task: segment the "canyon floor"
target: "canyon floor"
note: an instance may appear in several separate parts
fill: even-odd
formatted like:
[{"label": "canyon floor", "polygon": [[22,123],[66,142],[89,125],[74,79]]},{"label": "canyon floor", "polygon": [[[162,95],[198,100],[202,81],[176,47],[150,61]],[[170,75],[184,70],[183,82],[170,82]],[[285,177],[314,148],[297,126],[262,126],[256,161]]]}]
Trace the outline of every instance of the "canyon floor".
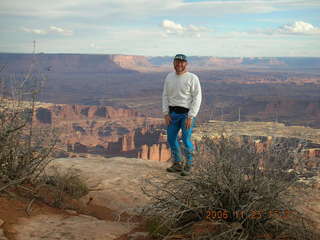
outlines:
[{"label": "canyon floor", "polygon": [[[163,179],[170,179],[173,175],[166,172],[165,168],[171,163],[151,161],[133,158],[116,157],[112,158],[105,158],[93,156],[89,158],[60,158],[52,161],[45,171],[50,175],[54,171],[65,172],[76,171],[89,188],[89,193],[75,202],[70,201],[63,209],[51,207],[44,203],[36,200],[32,202],[13,193],[0,196],[0,240],[38,240],[42,239],[53,240],[61,239],[66,240],[144,240],[150,239],[143,224],[143,219],[137,215],[144,206],[148,205],[149,200],[142,191],[144,180],[153,177],[159,177]],[[320,230],[320,187],[307,194],[302,193],[299,208],[304,215],[315,222],[316,227]]]}]

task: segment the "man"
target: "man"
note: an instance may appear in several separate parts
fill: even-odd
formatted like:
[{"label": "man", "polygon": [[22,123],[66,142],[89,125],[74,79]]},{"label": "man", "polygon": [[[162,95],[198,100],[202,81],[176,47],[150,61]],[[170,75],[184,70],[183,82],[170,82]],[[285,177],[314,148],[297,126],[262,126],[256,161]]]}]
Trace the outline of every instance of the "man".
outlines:
[{"label": "man", "polygon": [[[187,71],[188,60],[186,56],[182,54],[177,54],[174,58],[173,64],[175,71],[168,74],[164,82],[164,86],[162,98],[162,104],[165,122],[167,126],[167,135],[168,141],[174,161],[173,165],[166,170],[170,172],[181,172],[182,177],[183,176],[189,175],[192,167],[193,156],[194,147],[191,140],[192,130],[196,116],[199,110],[202,98],[201,87],[198,77],[194,74]],[[182,138],[185,148],[186,164],[182,167],[180,148],[178,140],[178,132],[182,129]]]}]

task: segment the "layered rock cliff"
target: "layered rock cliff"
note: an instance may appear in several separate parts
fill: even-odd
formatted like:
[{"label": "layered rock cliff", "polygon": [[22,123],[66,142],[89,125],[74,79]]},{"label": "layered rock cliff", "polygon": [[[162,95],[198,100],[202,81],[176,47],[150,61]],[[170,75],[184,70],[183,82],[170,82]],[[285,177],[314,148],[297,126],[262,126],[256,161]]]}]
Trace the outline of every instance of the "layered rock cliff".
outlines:
[{"label": "layered rock cliff", "polygon": [[150,63],[146,57],[142,56],[123,55],[122,55],[112,55],[111,59],[117,64],[123,68],[130,69],[149,68],[153,67],[152,66],[152,64]]},{"label": "layered rock cliff", "polygon": [[[269,122],[238,122],[216,121],[211,120],[207,123],[201,125],[201,127],[195,129],[193,136],[197,144],[200,142],[203,136],[207,136],[214,139],[218,139],[222,136],[229,138],[230,137],[241,143],[250,143],[255,145],[257,152],[262,152],[268,149],[272,145],[277,144],[280,146],[286,147],[299,153],[299,157],[305,158],[305,167],[312,168],[320,168],[320,129],[316,129],[300,126],[287,126],[283,123]],[[262,158],[259,164],[262,168],[274,163],[265,162]]]},{"label": "layered rock cliff", "polygon": [[[46,104],[42,103],[37,105],[34,117],[34,121],[36,125],[49,125],[58,129],[60,133],[60,149],[66,152],[100,154],[106,156],[126,156],[135,157],[140,156],[141,158],[160,161],[167,161],[170,157],[170,153],[163,139],[161,131],[162,119],[148,117],[131,109],[117,108],[106,106],[66,105],[68,104]],[[145,154],[146,148],[148,153]]]},{"label": "layered rock cliff", "polygon": [[[168,161],[171,156],[170,149],[168,148],[165,130],[162,125],[164,120],[157,118],[151,118],[131,109],[117,108],[105,106],[68,105],[40,104],[37,108],[34,118],[37,124],[51,125],[59,129],[63,129],[60,139],[64,150],[68,152],[87,154],[87,153],[100,154],[106,156],[123,156],[136,157],[149,160],[164,161]],[[288,127],[281,123],[259,122],[235,122],[212,121],[195,128],[194,138],[197,142],[204,135],[218,136],[224,134],[231,136],[236,136],[241,141],[253,141],[256,145],[258,151],[261,151],[274,142],[285,140],[293,142],[301,141],[308,142],[308,150],[304,150],[306,155],[311,158],[318,157],[320,153],[320,134],[318,130],[302,127]],[[308,105],[309,111],[313,111],[312,105]],[[275,106],[270,105],[266,108],[272,108]],[[285,105],[290,107],[289,102]]]},{"label": "layered rock cliff", "polygon": [[13,72],[17,73],[24,72],[29,72],[36,69],[41,72],[48,72],[71,73],[95,73],[118,72],[130,72],[130,70],[124,69],[120,65],[113,61],[112,55],[100,55],[78,54],[38,54],[34,55],[30,54],[19,54],[7,53],[9,54],[2,53],[0,56],[0,64],[3,64],[5,67],[4,71],[9,72]]}]

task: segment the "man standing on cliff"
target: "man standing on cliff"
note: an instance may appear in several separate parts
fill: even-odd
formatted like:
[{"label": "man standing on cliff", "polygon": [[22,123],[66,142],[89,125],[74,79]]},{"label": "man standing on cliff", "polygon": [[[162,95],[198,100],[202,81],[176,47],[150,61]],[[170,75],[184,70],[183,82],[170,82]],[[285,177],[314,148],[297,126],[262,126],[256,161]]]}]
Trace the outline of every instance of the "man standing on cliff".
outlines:
[{"label": "man standing on cliff", "polygon": [[[194,146],[191,140],[192,130],[195,120],[195,118],[198,113],[201,104],[202,96],[199,78],[194,74],[187,71],[187,67],[188,63],[187,58],[184,54],[177,54],[174,58],[173,64],[175,71],[168,74],[164,82],[164,87],[162,97],[162,105],[165,122],[167,126],[167,135],[168,141],[174,161],[173,165],[166,170],[170,172],[181,172],[182,177],[190,174],[192,166]],[[185,148],[186,164],[182,165],[180,148],[178,140],[178,132],[182,129],[182,138]]]}]

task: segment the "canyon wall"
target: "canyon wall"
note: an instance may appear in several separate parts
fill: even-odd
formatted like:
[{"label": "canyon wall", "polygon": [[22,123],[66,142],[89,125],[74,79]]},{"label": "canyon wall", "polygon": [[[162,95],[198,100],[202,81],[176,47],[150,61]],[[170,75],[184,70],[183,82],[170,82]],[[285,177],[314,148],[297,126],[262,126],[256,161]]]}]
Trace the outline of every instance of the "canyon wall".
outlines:
[{"label": "canyon wall", "polygon": [[[163,126],[163,119],[147,117],[145,115],[131,109],[120,108],[116,108],[108,106],[97,106],[54,104],[40,104],[35,111],[34,119],[36,124],[43,125],[50,125],[60,130],[60,146],[63,151],[81,154],[100,154],[106,156],[117,156],[136,157],[148,160],[163,161],[168,161],[172,157],[167,143],[166,132]],[[287,127],[283,124],[277,123],[249,123],[224,122],[214,121],[214,124],[210,123],[202,125],[201,128],[213,133],[221,131],[211,127],[219,128],[219,125],[224,125],[228,123],[229,127],[225,126],[225,131],[234,132],[237,136],[238,141],[244,143],[250,141],[255,144],[258,152],[264,151],[267,147],[276,142],[281,142],[286,141],[295,144],[305,137],[314,135],[309,128],[298,127]],[[308,158],[318,158],[319,154],[320,144],[308,140],[308,145],[305,154]],[[195,145],[197,145],[197,140],[206,133],[199,133],[199,130],[195,129]],[[285,135],[282,137],[275,137],[270,135],[281,135]],[[245,135],[248,133],[255,134],[255,136]],[[269,163],[261,163],[262,166]],[[269,131],[270,136],[266,135]]]},{"label": "canyon wall", "polygon": [[125,71],[130,72],[134,72],[131,70],[125,69],[121,67],[118,63],[114,62],[112,55],[104,55],[82,54],[47,54],[41,53],[33,55],[34,54],[24,54],[4,53],[0,53],[0,63],[7,67],[3,70],[6,72],[13,72],[17,73],[22,72],[29,72],[35,69],[41,72],[49,72],[72,73],[89,73],[117,72],[121,72]]},{"label": "canyon wall", "polygon": [[34,119],[36,125],[51,126],[58,129],[60,142],[59,145],[62,157],[69,152],[81,154],[100,154],[106,156],[120,156],[135,157],[139,156],[144,159],[160,161],[167,161],[170,157],[170,152],[167,147],[166,141],[163,137],[161,126],[164,120],[157,118],[151,118],[131,109],[117,108],[106,106],[66,105],[68,104],[48,104],[42,103],[35,108]]}]

